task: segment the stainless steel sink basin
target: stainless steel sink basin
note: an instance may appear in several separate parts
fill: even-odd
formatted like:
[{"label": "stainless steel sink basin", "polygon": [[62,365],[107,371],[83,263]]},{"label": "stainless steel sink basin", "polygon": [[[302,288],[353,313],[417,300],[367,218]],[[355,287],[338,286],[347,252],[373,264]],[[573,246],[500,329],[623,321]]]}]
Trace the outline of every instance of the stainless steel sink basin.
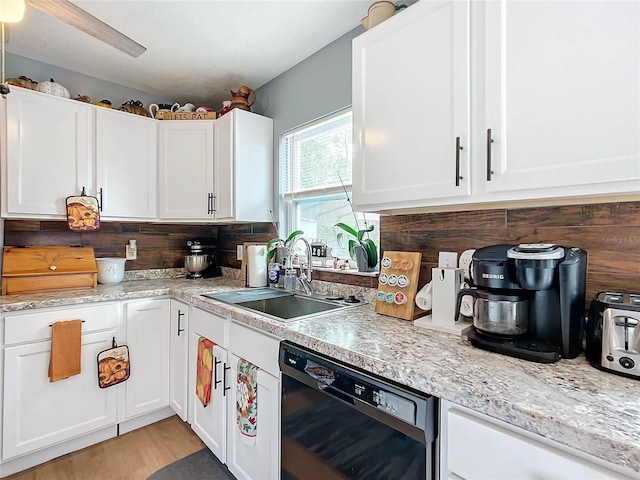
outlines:
[{"label": "stainless steel sink basin", "polygon": [[306,318],[323,313],[351,308],[363,303],[350,303],[343,300],[328,299],[321,296],[312,296],[288,293],[282,290],[266,289],[246,289],[222,293],[203,294],[203,296],[255,312],[259,312],[272,318],[282,321],[291,321]]}]

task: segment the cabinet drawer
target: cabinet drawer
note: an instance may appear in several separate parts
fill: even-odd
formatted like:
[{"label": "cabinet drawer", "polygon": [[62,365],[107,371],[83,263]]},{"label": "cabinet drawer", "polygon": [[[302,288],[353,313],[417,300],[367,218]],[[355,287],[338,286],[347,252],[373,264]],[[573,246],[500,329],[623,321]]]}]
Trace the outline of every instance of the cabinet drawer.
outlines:
[{"label": "cabinet drawer", "polygon": [[229,333],[229,351],[235,355],[244,359],[250,362],[276,377],[279,378],[278,356],[280,339],[270,335],[236,323],[231,322]]},{"label": "cabinet drawer", "polygon": [[51,339],[51,330],[50,326],[53,322],[80,319],[84,321],[82,328],[83,334],[95,331],[115,328],[119,325],[120,313],[118,303],[109,303],[91,306],[68,307],[52,309],[40,309],[32,313],[25,313],[5,315],[5,345],[45,340]]},{"label": "cabinet drawer", "polygon": [[193,307],[189,315],[189,331],[199,336],[203,336],[212,341],[221,347],[226,349],[227,343],[227,336],[226,332],[228,321],[225,317]]}]

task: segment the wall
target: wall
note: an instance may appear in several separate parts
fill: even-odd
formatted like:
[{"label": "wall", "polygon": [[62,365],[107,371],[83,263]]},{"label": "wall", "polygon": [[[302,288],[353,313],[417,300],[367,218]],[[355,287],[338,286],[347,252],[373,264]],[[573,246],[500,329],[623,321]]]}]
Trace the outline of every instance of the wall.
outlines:
[{"label": "wall", "polygon": [[465,212],[401,215],[381,217],[381,250],[394,251],[398,250],[417,251],[422,253],[420,286],[431,279],[431,268],[437,266],[438,251],[455,251],[459,254],[466,250],[499,243],[554,243],[562,245],[579,247],[588,251],[587,301],[599,291],[605,290],[622,291],[640,291],[640,202],[617,203],[533,208],[487,210]]},{"label": "wall", "polygon": [[[279,142],[282,133],[326,115],[350,106],[352,97],[351,88],[351,40],[365,30],[360,25],[256,90],[256,104],[252,107],[255,112],[274,119],[274,172],[279,172]],[[274,205],[278,205],[279,179],[277,174],[274,179]],[[280,211],[277,218],[284,218],[284,212]]]},{"label": "wall", "polygon": [[6,78],[18,77],[23,75],[38,82],[46,81],[53,78],[69,90],[72,98],[78,95],[87,95],[91,97],[93,103],[103,99],[108,99],[116,109],[125,102],[131,100],[140,100],[147,107],[152,103],[173,103],[172,99],[151,94],[112,83],[79,73],[6,52]]}]

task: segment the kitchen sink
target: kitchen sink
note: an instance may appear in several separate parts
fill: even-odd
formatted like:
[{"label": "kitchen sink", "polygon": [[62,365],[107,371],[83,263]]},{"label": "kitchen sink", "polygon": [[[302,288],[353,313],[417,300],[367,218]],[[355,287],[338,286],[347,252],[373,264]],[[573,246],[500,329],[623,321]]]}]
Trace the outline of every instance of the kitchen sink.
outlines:
[{"label": "kitchen sink", "polygon": [[350,308],[363,304],[357,300],[329,298],[317,295],[310,295],[296,294],[265,288],[263,289],[246,289],[221,293],[202,294],[203,296],[248,310],[261,313],[269,317],[282,321],[292,321],[307,318],[324,313]]}]

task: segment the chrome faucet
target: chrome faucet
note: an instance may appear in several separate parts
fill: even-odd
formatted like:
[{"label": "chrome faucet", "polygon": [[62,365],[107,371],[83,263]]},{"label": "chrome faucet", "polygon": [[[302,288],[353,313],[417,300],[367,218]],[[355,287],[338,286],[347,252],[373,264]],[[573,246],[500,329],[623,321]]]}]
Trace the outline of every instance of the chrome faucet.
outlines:
[{"label": "chrome faucet", "polygon": [[300,275],[298,279],[300,283],[304,289],[307,296],[312,294],[311,280],[312,282],[311,273],[311,260],[312,252],[310,244],[308,240],[302,235],[297,235],[290,244],[287,251],[287,256],[290,257],[293,255],[293,248],[298,241],[301,240],[305,243],[307,263],[306,268],[306,273],[303,269],[301,264],[301,271]]}]

